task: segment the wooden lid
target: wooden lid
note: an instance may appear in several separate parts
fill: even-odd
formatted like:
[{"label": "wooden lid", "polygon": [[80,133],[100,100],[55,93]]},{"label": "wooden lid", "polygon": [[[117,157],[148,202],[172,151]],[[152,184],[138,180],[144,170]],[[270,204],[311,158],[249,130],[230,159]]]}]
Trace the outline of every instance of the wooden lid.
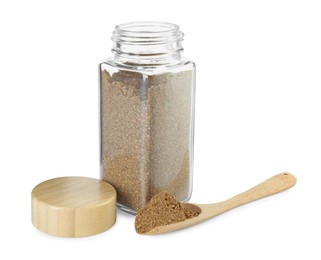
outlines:
[{"label": "wooden lid", "polygon": [[82,237],[94,235],[103,232],[112,227],[116,219],[116,192],[113,186],[106,182],[92,178],[80,177],[62,177],[45,181],[37,185],[32,192],[32,222],[35,227],[48,234],[63,237]]}]

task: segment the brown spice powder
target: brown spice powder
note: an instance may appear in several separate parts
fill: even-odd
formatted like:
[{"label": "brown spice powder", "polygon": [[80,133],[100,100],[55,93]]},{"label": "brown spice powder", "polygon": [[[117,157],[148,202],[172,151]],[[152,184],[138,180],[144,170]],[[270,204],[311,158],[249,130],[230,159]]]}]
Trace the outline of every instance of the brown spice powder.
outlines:
[{"label": "brown spice powder", "polygon": [[117,189],[117,199],[119,203],[136,211],[145,206],[152,196],[165,189],[176,196],[180,201],[188,199],[191,187],[190,164],[191,160],[190,147],[191,143],[192,97],[193,71],[187,71],[176,73],[167,73],[150,76],[135,72],[119,70],[111,75],[106,70],[102,70],[101,75],[102,86],[101,91],[101,128],[102,178],[112,184]]},{"label": "brown spice powder", "polygon": [[163,226],[187,220],[195,217],[199,215],[199,212],[198,212],[185,208],[184,205],[177,201],[174,196],[165,191],[163,191],[154,196],[145,207],[138,211],[136,215],[135,224],[135,228],[137,233],[142,234],[146,233],[155,228],[161,226]]},{"label": "brown spice powder", "polygon": [[149,114],[147,113],[149,104],[141,98],[142,92],[140,88],[141,82],[141,74],[133,72],[122,71],[115,73],[111,76],[107,71],[102,71],[102,89],[101,97],[102,115],[101,120],[102,128],[101,132],[102,150],[102,177],[116,188],[117,192],[117,202],[130,208],[137,209],[147,202],[149,191],[145,188],[149,186],[149,160],[148,156],[149,152],[149,125],[148,121]]}]

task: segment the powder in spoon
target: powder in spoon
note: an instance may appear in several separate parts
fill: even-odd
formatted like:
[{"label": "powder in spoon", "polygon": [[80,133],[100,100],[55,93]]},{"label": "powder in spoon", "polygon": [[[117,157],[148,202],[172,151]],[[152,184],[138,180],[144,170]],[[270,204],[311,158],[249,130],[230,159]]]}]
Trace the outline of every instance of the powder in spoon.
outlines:
[{"label": "powder in spoon", "polygon": [[141,209],[137,212],[135,222],[135,226],[136,232],[140,234],[144,234],[148,232],[156,227],[163,226],[187,220],[195,217],[199,215],[199,212],[186,208],[183,204],[176,200],[174,196],[167,192],[163,191],[153,196],[151,200]]}]

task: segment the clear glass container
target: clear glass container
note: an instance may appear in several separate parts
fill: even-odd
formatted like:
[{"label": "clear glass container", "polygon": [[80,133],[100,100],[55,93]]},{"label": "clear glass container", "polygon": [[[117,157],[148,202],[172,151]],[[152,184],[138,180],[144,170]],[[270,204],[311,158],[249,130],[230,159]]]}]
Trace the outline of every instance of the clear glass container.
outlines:
[{"label": "clear glass container", "polygon": [[116,27],[112,37],[113,45],[113,56],[101,62],[99,66],[100,76],[100,150],[101,178],[114,186],[117,191],[117,204],[120,209],[133,214],[147,203],[151,197],[161,191],[168,191],[181,201],[189,200],[192,190],[194,118],[195,72],[195,64],[189,60],[181,56],[182,49],[183,34],[178,26],[170,23],[156,22],[134,22],[120,25]]}]

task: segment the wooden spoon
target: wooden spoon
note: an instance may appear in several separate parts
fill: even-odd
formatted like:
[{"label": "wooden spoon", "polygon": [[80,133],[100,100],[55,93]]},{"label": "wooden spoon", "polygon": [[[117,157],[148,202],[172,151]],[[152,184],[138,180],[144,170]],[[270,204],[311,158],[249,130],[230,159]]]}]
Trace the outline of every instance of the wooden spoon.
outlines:
[{"label": "wooden spoon", "polygon": [[200,204],[182,203],[185,207],[195,211],[200,212],[198,216],[184,221],[171,224],[157,227],[144,234],[149,235],[153,235],[165,233],[170,232],[188,227],[199,223],[223,213],[234,208],[259,199],[281,192],[290,188],[296,184],[296,177],[289,173],[281,173],[270,178],[256,186],[248,190],[225,201],[211,204]]}]

